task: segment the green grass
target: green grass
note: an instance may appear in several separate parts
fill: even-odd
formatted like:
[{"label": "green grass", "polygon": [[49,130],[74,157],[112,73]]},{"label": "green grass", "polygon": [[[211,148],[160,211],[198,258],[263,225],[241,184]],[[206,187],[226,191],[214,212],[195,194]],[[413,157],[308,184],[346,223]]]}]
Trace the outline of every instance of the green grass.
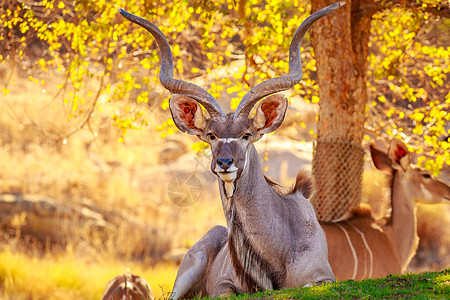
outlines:
[{"label": "green grass", "polygon": [[230,297],[230,299],[391,299],[395,298],[422,299],[450,299],[450,268],[439,272],[427,272],[416,274],[396,275],[392,275],[382,279],[372,279],[361,281],[354,281],[350,280],[317,286],[309,288],[298,288],[260,293],[252,294],[247,294]]}]

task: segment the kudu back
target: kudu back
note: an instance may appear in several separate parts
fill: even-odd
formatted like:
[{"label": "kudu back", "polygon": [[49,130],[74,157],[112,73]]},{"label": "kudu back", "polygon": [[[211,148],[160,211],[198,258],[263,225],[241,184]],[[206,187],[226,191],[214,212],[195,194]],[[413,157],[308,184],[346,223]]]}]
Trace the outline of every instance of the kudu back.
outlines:
[{"label": "kudu back", "polygon": [[[157,27],[148,21],[121,10],[121,14],[129,20],[143,27],[153,35],[161,51],[160,83],[173,94],[169,104],[173,120],[180,131],[196,136],[210,145],[212,153],[211,170],[217,176],[227,227],[214,227],[188,251],[180,266],[171,297],[175,299],[192,297],[199,295],[212,297],[242,292],[300,286],[334,281],[335,277],[329,264],[325,235],[318,222],[313,207],[300,192],[280,193],[264,175],[254,144],[265,134],[273,132],[281,125],[289,102],[281,95],[275,93],[290,89],[302,79],[302,69],[300,55],[301,43],[306,32],[315,21],[339,8],[345,3],[340,2],[314,13],[299,26],[292,40],[289,53],[289,74],[264,81],[253,88],[242,99],[235,112],[225,115],[213,96],[199,86],[173,78],[173,64],[171,50],[165,37]],[[250,112],[256,105],[256,115],[251,119]],[[209,116],[204,115],[200,104],[205,108]]]},{"label": "kudu back", "polygon": [[132,274],[129,272],[124,273],[115,277],[108,283],[103,295],[102,300],[152,300],[154,299],[151,288],[147,281],[143,278],[137,275]]}]

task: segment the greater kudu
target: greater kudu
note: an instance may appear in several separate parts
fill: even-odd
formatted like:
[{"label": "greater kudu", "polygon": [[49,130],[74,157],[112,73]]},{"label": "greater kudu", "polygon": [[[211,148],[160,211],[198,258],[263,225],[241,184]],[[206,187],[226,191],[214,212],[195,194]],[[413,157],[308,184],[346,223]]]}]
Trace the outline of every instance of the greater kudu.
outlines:
[{"label": "greater kudu", "polygon": [[143,278],[139,276],[134,275],[127,271],[126,273],[119,275],[114,278],[108,283],[103,296],[101,300],[141,300],[143,299],[148,300],[152,300],[154,299],[151,288],[147,281]]},{"label": "greater kudu", "polygon": [[[180,266],[171,297],[184,298],[199,295],[216,296],[241,292],[299,286],[335,281],[335,277],[329,264],[325,236],[317,220],[313,207],[300,191],[295,190],[288,194],[281,194],[264,175],[254,143],[264,135],[277,129],[283,121],[288,102],[282,95],[271,95],[291,88],[302,79],[302,69],[300,56],[301,42],[306,32],[315,21],[337,9],[345,3],[339,2],[315,13],[306,19],[297,30],[291,43],[289,54],[289,74],[260,83],[244,96],[234,113],[224,114],[214,97],[202,88],[187,82],[173,79],[173,64],[170,46],[161,31],[152,23],[121,10],[124,17],[148,30],[155,38],[161,51],[160,83],[173,94],[169,104],[174,122],[181,131],[194,135],[211,146],[212,156],[211,171],[217,175],[222,202],[228,228],[219,226],[212,229],[188,251]],[[250,111],[261,98],[254,118],[249,118]],[[199,104],[203,105],[210,117],[205,117]]]},{"label": "greater kudu", "polygon": [[392,140],[387,154],[371,146],[372,161],[377,168],[389,174],[390,178],[390,201],[392,209],[389,221],[384,225],[378,225],[371,216],[370,210],[363,211],[359,210],[355,211],[353,216],[344,221],[321,224],[326,234],[329,250],[329,260],[337,280],[352,279],[380,278],[390,274],[403,273],[416,252],[419,240],[417,234],[416,203],[425,203],[432,204],[450,200],[450,187],[432,176],[429,172],[410,163],[410,154],[404,144],[397,140]]}]

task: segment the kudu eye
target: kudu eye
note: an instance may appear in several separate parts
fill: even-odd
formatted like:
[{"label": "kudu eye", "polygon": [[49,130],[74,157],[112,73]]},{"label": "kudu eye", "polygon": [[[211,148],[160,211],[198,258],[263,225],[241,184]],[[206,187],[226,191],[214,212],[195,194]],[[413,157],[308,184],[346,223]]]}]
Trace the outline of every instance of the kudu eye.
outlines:
[{"label": "kudu eye", "polygon": [[249,139],[251,136],[251,134],[249,133],[247,133],[243,135],[242,138],[244,140],[249,140]]},{"label": "kudu eye", "polygon": [[426,179],[430,179],[431,177],[431,175],[427,173],[424,173],[423,172],[422,177]]},{"label": "kudu eye", "polygon": [[215,140],[216,138],[214,134],[210,133],[208,133],[207,136],[207,138],[211,141]]}]

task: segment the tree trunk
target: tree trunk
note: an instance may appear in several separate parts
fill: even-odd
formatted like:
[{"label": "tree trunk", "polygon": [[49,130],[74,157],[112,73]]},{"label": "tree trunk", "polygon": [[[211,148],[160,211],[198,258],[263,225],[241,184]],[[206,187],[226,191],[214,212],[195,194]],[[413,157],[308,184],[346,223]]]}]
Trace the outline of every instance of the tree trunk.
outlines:
[{"label": "tree trunk", "polygon": [[[347,0],[345,6],[321,20],[312,29],[312,42],[315,52],[319,89],[319,114],[317,128],[317,139],[314,149],[312,173],[316,191],[312,201],[320,220],[329,221],[338,219],[360,203],[364,152],[361,146],[364,133],[365,109],[368,98],[366,86],[367,76],[367,67],[368,43],[370,32],[371,19],[373,12],[367,7],[369,0],[363,1]],[[335,0],[312,0],[312,13],[337,1]]]}]

